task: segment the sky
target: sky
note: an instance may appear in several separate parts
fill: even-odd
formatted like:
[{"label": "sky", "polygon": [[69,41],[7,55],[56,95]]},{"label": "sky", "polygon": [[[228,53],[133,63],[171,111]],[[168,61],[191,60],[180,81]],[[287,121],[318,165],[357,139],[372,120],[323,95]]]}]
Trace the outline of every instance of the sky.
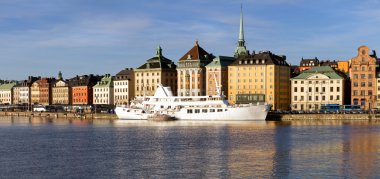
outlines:
[{"label": "sky", "polygon": [[268,50],[278,55],[286,55],[289,63],[296,66],[302,58],[313,58],[317,57],[321,60],[347,60],[357,55],[357,48],[362,45],[366,45],[372,50],[380,50],[380,0],[248,0],[193,0],[189,1],[169,0],[154,1],[150,0],[54,0],[0,0],[0,79],[13,80],[19,80],[26,79],[29,75],[47,77],[57,76],[58,71],[62,71],[64,78],[70,78],[76,75],[93,74],[109,74],[113,75],[125,68],[135,68],[143,64],[150,58],[154,56],[156,47],[160,45],[163,50],[163,55],[176,63],[185,53],[193,47],[196,40],[206,51],[215,55],[233,56],[237,44],[239,28],[240,5],[243,4],[245,38],[247,49],[258,52]]}]

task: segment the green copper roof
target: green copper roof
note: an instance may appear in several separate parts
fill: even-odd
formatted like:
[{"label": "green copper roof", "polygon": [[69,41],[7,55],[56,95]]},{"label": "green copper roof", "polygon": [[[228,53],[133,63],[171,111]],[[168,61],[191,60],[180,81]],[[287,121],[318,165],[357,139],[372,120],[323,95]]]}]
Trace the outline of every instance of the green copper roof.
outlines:
[{"label": "green copper roof", "polygon": [[301,74],[291,79],[306,79],[310,76],[316,74],[322,74],[327,76],[331,79],[343,79],[343,77],[338,74],[334,69],[329,66],[320,66],[318,67],[314,67],[308,70],[303,71]]},{"label": "green copper roof", "polygon": [[14,82],[10,83],[0,85],[0,90],[10,90],[17,84]]},{"label": "green copper roof", "polygon": [[223,56],[218,56],[214,58],[212,62],[210,62],[207,66],[206,64],[206,68],[222,67],[226,67],[227,66],[235,61],[235,58],[231,57]]},{"label": "green copper roof", "polygon": [[112,80],[113,82],[112,76],[110,74],[106,74],[94,87],[94,88],[99,87],[111,87],[113,85]]}]

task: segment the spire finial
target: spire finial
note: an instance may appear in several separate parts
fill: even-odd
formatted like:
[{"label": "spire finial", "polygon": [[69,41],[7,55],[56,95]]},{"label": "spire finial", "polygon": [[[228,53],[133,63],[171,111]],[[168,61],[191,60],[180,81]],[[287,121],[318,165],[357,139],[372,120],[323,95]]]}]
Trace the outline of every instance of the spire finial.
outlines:
[{"label": "spire finial", "polygon": [[160,57],[161,55],[162,57],[162,49],[160,45],[158,45],[158,47],[156,49],[156,56]]},{"label": "spire finial", "polygon": [[196,39],[195,44],[197,46],[199,46],[198,39]]}]

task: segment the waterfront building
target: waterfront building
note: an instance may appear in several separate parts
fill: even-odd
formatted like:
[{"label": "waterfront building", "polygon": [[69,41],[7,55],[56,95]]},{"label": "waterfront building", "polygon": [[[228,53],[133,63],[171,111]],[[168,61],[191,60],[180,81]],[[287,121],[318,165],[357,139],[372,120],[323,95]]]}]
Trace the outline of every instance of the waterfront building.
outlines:
[{"label": "waterfront building", "polygon": [[101,80],[97,82],[97,83],[93,88],[93,94],[94,104],[100,104],[113,105],[114,103],[114,92],[113,77],[109,74],[105,74]]},{"label": "waterfront building", "polygon": [[135,96],[142,96],[146,95],[149,96],[153,96],[156,90],[158,84],[162,84],[162,85],[171,87],[174,95],[176,95],[177,88],[176,79],[177,79],[176,66],[173,62],[162,55],[162,50],[159,45],[156,50],[156,55],[146,61],[147,62],[134,70],[135,80]]},{"label": "waterfront building", "polygon": [[206,75],[207,79],[206,88],[206,95],[208,96],[217,95],[217,88],[219,88],[219,92],[225,94],[227,98],[228,96],[228,65],[229,65],[234,62],[235,58],[231,57],[223,56],[218,56],[214,58],[212,62],[207,65],[206,66]]},{"label": "waterfront building", "polygon": [[314,67],[308,70],[303,71],[302,73],[295,77],[290,79],[291,83],[291,109],[294,110],[319,111],[321,104],[344,104],[345,94],[345,78],[344,74],[338,72],[329,66],[322,66],[318,67]]},{"label": "waterfront building", "polygon": [[134,76],[134,72],[132,68],[127,68],[120,71],[120,72],[116,74],[113,82],[114,88],[114,105],[125,105],[129,104],[130,100],[134,98],[135,94],[135,90],[134,83],[135,81]]},{"label": "waterfront building", "polygon": [[313,59],[306,59],[302,58],[300,62],[299,71],[301,72],[305,70],[307,70],[311,68],[316,66],[320,66],[320,62],[318,58],[316,57]]},{"label": "waterfront building", "polygon": [[261,102],[265,102],[272,105],[272,110],[288,110],[290,106],[290,85],[289,81],[290,77],[290,67],[286,60],[286,57],[273,54],[269,50],[264,52],[260,52],[238,57],[229,67],[228,72],[229,94],[229,103],[233,104],[237,104]]},{"label": "waterfront building", "polygon": [[8,82],[10,83],[5,83],[1,85],[0,86],[0,104],[13,104],[13,87],[18,83],[14,82]]},{"label": "waterfront building", "polygon": [[178,89],[178,96],[202,96],[206,95],[206,70],[205,66],[211,62],[214,57],[199,46],[198,41],[196,41],[194,47],[191,49],[184,55],[180,58],[178,64],[177,71],[178,79],[177,77]]},{"label": "waterfront building", "polygon": [[72,92],[71,97],[72,95],[72,100],[71,100],[73,105],[89,105],[93,104],[93,87],[102,77],[97,75],[89,74],[91,75],[87,75],[77,76],[69,80],[69,83],[72,88]]},{"label": "waterfront building", "polygon": [[71,88],[68,81],[63,79],[62,74],[60,71],[58,75],[57,81],[54,82],[52,86],[52,104],[57,105],[70,105],[71,103]]},{"label": "waterfront building", "polygon": [[49,105],[51,104],[52,98],[51,84],[55,81],[55,78],[42,78],[32,83],[31,88],[31,102],[32,104]]},{"label": "waterfront building", "polygon": [[34,82],[41,78],[37,77],[29,76],[27,80],[23,80],[13,87],[13,103],[16,104],[30,104],[31,102],[30,92],[30,88],[33,82]]},{"label": "waterfront building", "polygon": [[371,109],[376,101],[377,88],[376,87],[376,58],[373,54],[372,57],[369,53],[369,48],[366,46],[360,46],[358,49],[358,55],[350,60],[350,68],[349,72],[351,81],[351,104],[359,105],[366,110]]}]

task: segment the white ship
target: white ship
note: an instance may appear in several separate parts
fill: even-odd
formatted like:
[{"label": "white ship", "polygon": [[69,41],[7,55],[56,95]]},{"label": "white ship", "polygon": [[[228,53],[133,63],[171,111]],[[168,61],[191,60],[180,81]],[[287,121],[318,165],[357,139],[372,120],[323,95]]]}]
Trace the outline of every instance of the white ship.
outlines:
[{"label": "white ship", "polygon": [[246,121],[257,120],[261,121],[265,120],[271,105],[255,103],[257,104],[236,105],[230,106],[223,95],[213,96],[173,96],[170,87],[163,87],[162,85],[158,85],[157,89],[154,96],[150,96],[137,98],[132,102],[130,106],[119,106],[114,109],[119,119],[137,119],[146,120],[153,117],[156,115],[165,115],[173,117],[179,120],[195,120],[193,121],[212,120],[237,121]]}]

